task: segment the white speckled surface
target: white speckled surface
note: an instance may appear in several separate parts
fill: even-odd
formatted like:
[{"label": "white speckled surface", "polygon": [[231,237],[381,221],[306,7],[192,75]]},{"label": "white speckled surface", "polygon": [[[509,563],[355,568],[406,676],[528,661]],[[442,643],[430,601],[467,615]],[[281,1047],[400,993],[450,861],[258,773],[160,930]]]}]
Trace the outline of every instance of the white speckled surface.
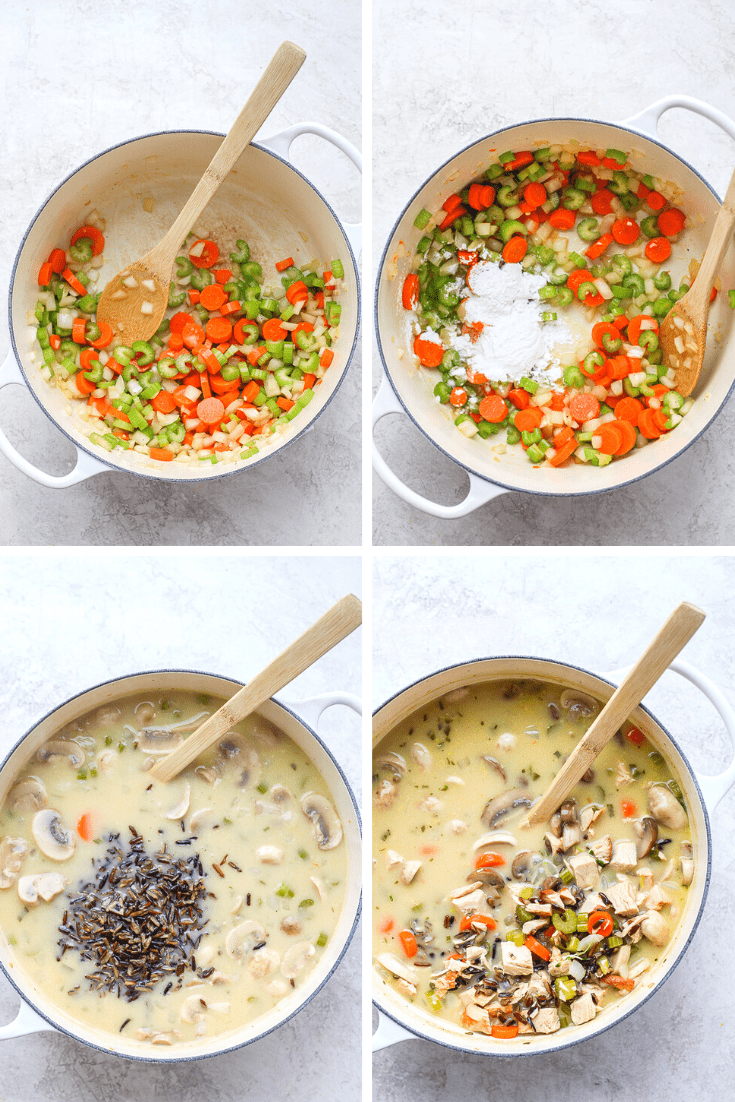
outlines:
[{"label": "white speckled surface", "polygon": [[[282,580],[294,567],[294,559],[223,557],[108,554],[94,566],[86,555],[61,552],[30,557],[11,554],[0,557],[0,669],[3,673],[0,689],[0,760],[21,735],[45,713],[79,691],[115,676],[166,666],[200,669],[247,680],[347,591],[360,595],[360,562],[354,558],[300,558],[298,596]],[[3,1070],[0,1098],[9,1102],[124,1102],[154,1098],[163,1102],[229,1102],[232,1098],[259,1100],[285,1095],[303,1102],[316,1097],[333,1102],[356,1102],[360,1097],[360,953],[358,932],[331,981],[300,1014],[273,1034],[238,1052],[194,1063],[157,1067],[108,1057],[64,1036],[48,1033],[0,1042]],[[278,696],[286,702],[337,690],[361,694],[361,629],[357,630]],[[358,799],[360,783],[360,719],[342,705],[325,712],[319,732],[342,767]],[[14,1019],[20,999],[0,976],[0,1021]],[[192,631],[173,632],[166,624],[188,624]],[[135,609],[147,609],[147,628]],[[125,617],[109,612],[122,606],[129,610]]]},{"label": "white speckled surface", "polygon": [[[450,16],[439,0],[374,0],[373,245],[375,269],[394,223],[407,201],[441,163],[472,141],[503,126],[533,118],[576,115],[615,121],[631,116],[666,94],[685,94],[704,100],[735,119],[735,89],[731,77],[735,33],[730,5],[721,0],[702,0],[694,9],[684,0],[621,0],[612,7],[595,0],[577,4],[540,6],[528,0],[481,0]],[[374,476],[374,543],[384,545],[629,545],[729,545],[735,529],[735,500],[729,490],[735,475],[735,457],[729,443],[735,424],[735,405],[731,401],[712,427],[678,460],[633,487],[585,499],[543,500],[520,494],[504,494],[464,519],[443,522],[406,505]],[[375,437],[392,470],[411,488],[441,504],[454,504],[466,497],[468,482],[463,470],[442,455],[404,416],[383,419]],[[716,126],[679,108],[662,116],[659,137],[693,165],[723,195],[735,162],[735,143]],[[377,384],[379,357],[373,344],[373,367]]]},{"label": "white speckled surface", "polygon": [[[122,5],[110,0],[77,0],[63,5],[50,0],[0,4],[1,83],[4,117],[0,170],[1,301],[5,301],[10,267],[30,219],[59,181],[91,155],[127,138],[162,129],[191,128],[227,131],[279,43],[288,37],[306,49],[306,64],[261,131],[265,137],[299,121],[319,121],[360,147],[360,3],[356,0],[322,5],[323,18],[283,0],[245,7],[236,0],[132,0]],[[16,545],[178,545],[353,545],[360,542],[360,351],[334,400],[305,437],[250,471],[205,486],[169,487],[125,474],[102,474],[65,491],[47,489],[29,480],[0,455],[0,543]],[[76,453],[21,386],[6,387],[0,398],[0,425],[24,456],[54,475],[71,471]],[[357,222],[360,216],[360,178],[345,156],[319,138],[303,136],[292,147],[293,162],[310,178],[345,222]],[[4,360],[9,344],[6,321],[0,329],[0,357]],[[340,34],[325,33],[330,8]]]},{"label": "white speckled surface", "polygon": [[[408,684],[446,665],[495,654],[523,654],[554,658],[603,672],[634,662],[678,601],[686,599],[706,610],[707,619],[681,656],[712,677],[731,703],[735,703],[735,655],[731,628],[735,582],[735,560],[725,557],[645,556],[612,557],[589,552],[583,556],[501,556],[486,561],[482,571],[475,556],[377,558],[374,568],[373,616],[381,628],[374,641],[373,707]],[[574,1102],[631,1102],[635,1099],[715,1099],[735,1072],[735,992],[732,987],[731,928],[735,792],[730,791],[712,817],[713,851],[712,877],[705,912],[686,955],[660,991],[635,1014],[600,1037],[552,1056],[501,1060],[459,1055],[423,1040],[411,1040],[375,1054],[373,1061],[373,1095],[382,1102],[436,1102],[450,1098],[541,1098]],[[709,702],[690,684],[669,671],[644,701],[682,747],[694,769],[705,774],[722,773],[734,755],[722,723]]]}]

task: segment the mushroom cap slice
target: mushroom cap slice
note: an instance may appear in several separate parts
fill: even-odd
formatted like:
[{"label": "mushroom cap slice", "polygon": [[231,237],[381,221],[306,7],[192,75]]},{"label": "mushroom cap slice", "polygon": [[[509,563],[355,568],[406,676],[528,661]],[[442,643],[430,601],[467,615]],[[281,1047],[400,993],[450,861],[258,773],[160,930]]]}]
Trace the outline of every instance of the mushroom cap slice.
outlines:
[{"label": "mushroom cap slice", "polygon": [[670,829],[683,829],[687,824],[688,820],[686,812],[666,784],[662,783],[654,783],[648,790],[648,808],[652,816],[660,823]]},{"label": "mushroom cap slice", "polygon": [[521,881],[525,881],[530,877],[531,871],[531,851],[526,849],[518,852],[513,859],[511,867],[512,876],[517,880]]},{"label": "mushroom cap slice", "polygon": [[22,902],[31,906],[36,905],[39,901],[39,897],[48,902],[63,891],[68,882],[66,878],[57,872],[47,872],[27,875],[22,877],[18,880],[17,887],[19,897]]},{"label": "mushroom cap slice", "polygon": [[52,809],[45,809],[38,812],[34,817],[32,824],[32,834],[39,847],[45,855],[56,861],[63,861],[72,857],[76,847],[76,842],[73,834],[62,825],[60,813]]},{"label": "mushroom cap slice", "polygon": [[337,847],[343,839],[343,831],[341,822],[334,808],[326,797],[314,792],[307,792],[301,799],[301,805],[303,813],[311,822],[318,847],[323,850],[329,850]]},{"label": "mushroom cap slice", "polygon": [[473,852],[487,845],[494,845],[505,844],[513,846],[517,845],[517,839],[510,832],[504,831],[497,831],[488,833],[480,837],[473,846]]},{"label": "mushroom cap slice", "polygon": [[14,785],[9,794],[8,800],[12,809],[16,811],[38,811],[45,807],[47,802],[47,793],[45,787],[38,777],[32,775]]},{"label": "mushroom cap slice", "polygon": [[411,751],[411,756],[418,766],[424,771],[428,771],[431,769],[432,759],[431,754],[425,745],[419,742],[415,742],[412,746]]},{"label": "mushroom cap slice", "polygon": [[400,780],[402,776],[406,774],[407,766],[405,758],[400,754],[393,752],[387,752],[380,755],[375,758],[374,767],[377,772],[383,769],[387,770],[393,774],[394,778]]},{"label": "mushroom cap slice", "polygon": [[591,696],[575,689],[568,689],[563,691],[560,697],[560,702],[562,707],[571,713],[571,718],[575,720],[583,716],[586,717],[595,714],[599,707],[599,703]]},{"label": "mushroom cap slice", "polygon": [[55,756],[68,757],[71,767],[77,769],[85,763],[86,756],[82,747],[74,739],[54,739],[41,746],[36,753],[36,758],[43,765]]},{"label": "mushroom cap slice", "polygon": [[230,931],[227,935],[225,941],[226,953],[235,960],[242,960],[247,952],[253,949],[256,944],[266,941],[266,931],[261,924],[253,920],[247,920]]},{"label": "mushroom cap slice", "polygon": [[288,949],[284,955],[281,965],[281,973],[288,979],[293,979],[305,968],[309,960],[313,958],[315,954],[315,948],[309,941],[302,941]]},{"label": "mushroom cap slice", "polygon": [[641,820],[635,821],[633,825],[636,836],[636,855],[639,861],[648,854],[656,843],[658,838],[658,827],[656,822],[651,816],[644,816]]},{"label": "mushroom cap slice", "polygon": [[186,783],[184,790],[180,799],[169,811],[163,814],[164,818],[175,821],[182,819],[185,815],[189,808],[191,788],[190,784]]},{"label": "mushroom cap slice", "polygon": [[160,755],[170,753],[183,744],[183,736],[180,732],[171,729],[146,727],[141,730],[138,740],[138,747],[144,754]]},{"label": "mushroom cap slice", "polygon": [[25,839],[6,836],[0,841],[0,888],[5,889],[10,888],[17,880],[28,852],[29,846]]},{"label": "mushroom cap slice", "polygon": [[238,785],[239,789],[246,789],[257,785],[260,780],[262,769],[260,758],[254,746],[248,742],[237,732],[229,732],[219,744],[218,749],[222,757],[229,761],[234,761],[242,771]]},{"label": "mushroom cap slice", "polygon": [[490,828],[494,827],[499,819],[513,809],[520,807],[531,807],[533,801],[523,789],[512,789],[502,793],[487,803],[481,815],[482,822]]}]

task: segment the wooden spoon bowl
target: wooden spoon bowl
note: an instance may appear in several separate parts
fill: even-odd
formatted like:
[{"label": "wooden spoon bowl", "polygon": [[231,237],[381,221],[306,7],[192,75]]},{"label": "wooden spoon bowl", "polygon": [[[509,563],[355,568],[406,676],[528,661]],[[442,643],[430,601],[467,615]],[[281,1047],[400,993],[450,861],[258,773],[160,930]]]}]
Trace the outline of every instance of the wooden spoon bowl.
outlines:
[{"label": "wooden spoon bowl", "polygon": [[685,397],[691,394],[698,380],[702,367],[706,344],[707,320],[711,302],[711,286],[726,248],[730,242],[735,218],[735,176],[734,172],[716,219],[712,234],[694,284],[662,321],[659,336],[664,362],[675,375],[675,389]]}]

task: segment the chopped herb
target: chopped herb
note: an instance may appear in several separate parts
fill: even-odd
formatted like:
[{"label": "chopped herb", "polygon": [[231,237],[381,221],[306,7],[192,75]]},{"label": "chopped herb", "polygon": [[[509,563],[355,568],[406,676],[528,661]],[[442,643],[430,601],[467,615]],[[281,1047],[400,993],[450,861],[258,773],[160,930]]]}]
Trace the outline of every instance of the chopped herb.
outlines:
[{"label": "chopped herb", "polygon": [[314,905],[314,899],[305,899],[300,902],[298,906],[301,908],[306,908]]},{"label": "chopped herb", "polygon": [[319,947],[324,947],[327,943],[328,939],[326,933],[321,933],[317,939],[316,944]]}]

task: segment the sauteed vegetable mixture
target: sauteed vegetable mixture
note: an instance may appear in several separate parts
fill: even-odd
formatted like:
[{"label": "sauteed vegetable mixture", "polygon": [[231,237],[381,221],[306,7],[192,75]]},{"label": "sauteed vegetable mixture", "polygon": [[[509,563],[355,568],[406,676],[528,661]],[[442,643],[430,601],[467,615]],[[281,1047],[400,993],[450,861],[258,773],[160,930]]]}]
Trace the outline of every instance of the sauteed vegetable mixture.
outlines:
[{"label": "sauteed vegetable mixture", "polygon": [[505,1039],[522,1034],[550,1033],[590,1021],[609,1004],[633,991],[666,948],[683,908],[695,868],[686,803],[671,767],[638,729],[627,722],[547,824],[521,830],[520,820],[600,711],[600,702],[579,691],[533,681],[501,682],[457,690],[426,706],[398,725],[376,749],[373,768],[374,948],[379,976],[412,1002],[465,1029]]},{"label": "sauteed vegetable mixture", "polygon": [[[658,336],[659,323],[690,285],[675,286],[667,267],[687,222],[674,185],[634,170],[627,153],[616,149],[588,149],[572,142],[540,149],[502,152],[481,178],[447,197],[438,212],[421,211],[413,224],[424,232],[402,290],[403,307],[415,315],[413,351],[422,367],[441,374],[433,389],[437,400],[448,407],[460,433],[486,440],[505,430],[505,442],[495,448],[502,453],[508,444],[521,444],[532,464],[558,467],[570,460],[602,467],[674,430],[693,403],[676,390],[676,373],[663,365]],[[679,353],[685,357],[693,349],[693,335],[681,328]],[[695,277],[698,264],[690,263],[689,282]]]},{"label": "sauteed vegetable mixture", "polygon": [[279,261],[267,285],[261,264],[251,258],[248,244],[241,239],[224,263],[217,243],[202,234],[190,234],[176,262],[176,277],[170,286],[167,315],[151,341],[135,341],[131,348],[116,342],[110,326],[96,321],[98,274],[104,262],[104,221],[95,213],[72,236],[68,250],[56,247],[38,272],[41,291],[32,321],[43,362],[42,375],[81,408],[91,442],[108,450],[132,449],[160,462],[221,463],[252,457],[306,407],[334,357],[333,344],[338,338],[341,309],[337,297],[345,271],[339,258],[326,267],[315,260],[299,269],[291,256]]}]

